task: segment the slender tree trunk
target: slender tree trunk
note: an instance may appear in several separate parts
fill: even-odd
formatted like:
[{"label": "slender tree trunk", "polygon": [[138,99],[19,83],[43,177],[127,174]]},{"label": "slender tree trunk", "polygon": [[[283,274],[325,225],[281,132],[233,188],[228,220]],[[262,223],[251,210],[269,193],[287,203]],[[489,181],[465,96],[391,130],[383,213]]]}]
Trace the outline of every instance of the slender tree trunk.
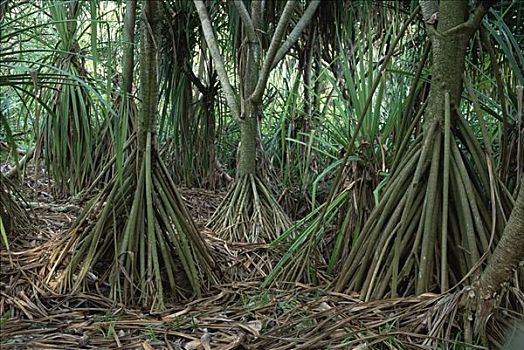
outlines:
[{"label": "slender tree trunk", "polygon": [[[462,90],[462,79],[464,71],[466,50],[471,36],[469,33],[458,33],[446,36],[438,35],[432,35],[432,78],[425,121],[427,126],[435,121],[443,121],[444,113],[445,99],[444,101],[445,92],[449,92],[452,109],[459,106]],[[467,0],[442,0],[440,3],[440,11],[437,29],[439,33],[443,33],[461,24],[466,20],[468,13],[468,4]]]},{"label": "slender tree trunk", "polygon": [[[246,7],[245,1],[237,0],[233,3],[242,22],[241,62],[239,63],[240,93],[236,94],[229,80],[205,4],[202,0],[193,0],[201,22],[203,33],[216,66],[216,71],[233,118],[237,121],[241,135],[241,142],[238,150],[237,181],[211,219],[209,224],[222,238],[235,241],[242,240],[267,242],[276,238],[290,225],[289,219],[263,182],[266,165],[261,145],[258,124],[263,108],[263,96],[271,71],[297,41],[303,30],[311,20],[321,1],[312,0],[291,32],[286,36],[287,27],[297,4],[294,0],[287,1],[271,38],[271,42],[262,59],[261,56],[261,33],[268,32],[262,28],[264,0],[252,0],[250,13]],[[239,109],[238,100],[241,104]]]},{"label": "slender tree trunk", "polygon": [[126,8],[124,28],[124,47],[123,62],[122,87],[122,91],[126,96],[131,93],[133,81],[134,63],[134,45],[135,33],[136,11],[136,7],[137,3],[136,0],[128,0],[126,3]]},{"label": "slender tree trunk", "polygon": [[141,110],[138,116],[138,151],[144,153],[146,146],[147,133],[154,133],[155,118],[157,109],[158,94],[157,73],[158,64],[157,59],[157,49],[156,45],[157,41],[153,34],[158,33],[159,17],[159,11],[160,2],[156,1],[144,1],[143,17],[145,18],[144,23],[144,28],[142,28],[140,76],[142,82],[142,88],[141,95],[142,99]]},{"label": "slender tree trunk", "polygon": [[243,99],[242,103],[243,109],[241,119],[239,124],[241,136],[241,141],[239,149],[238,174],[240,176],[257,173],[257,148],[258,126],[258,112],[261,107],[260,103],[252,101],[249,98],[255,90],[258,79],[260,68],[259,56],[260,54],[260,47],[258,42],[250,42],[247,49],[247,63],[244,72],[240,72],[243,76],[244,83],[243,90],[241,95]]},{"label": "slender tree trunk", "polygon": [[256,156],[258,125],[258,121],[255,113],[250,113],[240,124],[241,142],[239,148],[238,175],[241,176],[256,173],[257,165]]},{"label": "slender tree trunk", "polygon": [[[318,47],[317,30],[315,25],[311,24],[308,33],[308,39],[304,49],[304,63],[302,75],[303,75],[304,87],[304,113],[298,122],[293,131],[295,133],[292,137],[296,138],[298,131],[307,133],[316,108],[316,102],[318,83],[320,79],[316,79],[318,76],[317,47]],[[315,79],[312,77],[315,73]]]}]

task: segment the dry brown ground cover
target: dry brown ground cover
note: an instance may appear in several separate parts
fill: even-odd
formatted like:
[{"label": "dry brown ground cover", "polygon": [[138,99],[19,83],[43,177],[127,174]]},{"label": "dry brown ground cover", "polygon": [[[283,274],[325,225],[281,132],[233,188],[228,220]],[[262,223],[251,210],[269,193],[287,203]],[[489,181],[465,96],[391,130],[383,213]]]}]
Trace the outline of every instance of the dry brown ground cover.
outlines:
[{"label": "dry brown ground cover", "polygon": [[[418,297],[381,300],[363,303],[354,295],[327,292],[325,288],[294,284],[290,285],[280,284],[277,288],[259,289],[260,282],[274,262],[253,258],[268,256],[268,245],[234,244],[217,239],[203,226],[225,194],[212,191],[182,188],[181,191],[190,211],[212,248],[220,253],[224,273],[223,278],[230,283],[219,286],[202,298],[181,305],[172,305],[165,312],[159,313],[119,305],[97,294],[78,293],[69,295],[58,295],[43,282],[49,275],[47,259],[62,234],[71,224],[81,210],[82,202],[70,199],[58,200],[51,195],[45,179],[31,176],[24,180],[23,190],[34,213],[33,222],[38,229],[19,232],[11,238],[11,250],[0,250],[0,349],[267,349],[433,349],[451,344],[449,348],[465,348],[453,338],[461,329],[457,321],[461,291],[442,295],[428,294]],[[488,327],[492,343],[500,346],[505,330],[514,320],[523,317],[505,309],[499,309],[499,315]],[[508,290],[505,297],[524,305],[522,290]]]}]

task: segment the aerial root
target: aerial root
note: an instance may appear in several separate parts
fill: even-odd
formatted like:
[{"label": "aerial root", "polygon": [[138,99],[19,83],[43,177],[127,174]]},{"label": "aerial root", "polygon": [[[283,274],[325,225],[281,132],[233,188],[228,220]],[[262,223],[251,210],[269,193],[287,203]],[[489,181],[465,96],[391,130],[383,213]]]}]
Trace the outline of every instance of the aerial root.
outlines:
[{"label": "aerial root", "polygon": [[[455,134],[448,129],[441,132],[436,122],[407,150],[406,155],[392,174],[379,202],[352,246],[336,285],[336,291],[356,290],[361,292],[361,298],[367,300],[391,296],[417,294],[432,290],[446,291],[450,286],[457,283],[474,269],[479,267],[483,256],[494,248],[494,243],[502,233],[505,217],[510,210],[506,195],[480,145],[471,133],[467,123],[460,118],[460,127]],[[448,246],[460,247],[463,249],[448,249]]]},{"label": "aerial root", "polygon": [[285,230],[291,226],[291,221],[274,198],[267,187],[259,177],[249,174],[241,177],[230,190],[210,220],[208,226],[222,239],[233,242],[260,243],[268,243],[278,238]]},{"label": "aerial root", "polygon": [[[205,242],[192,221],[163,163],[151,145],[151,135],[149,132],[145,151],[140,160],[136,151],[124,164],[121,177],[114,177],[99,194],[91,200],[58,249],[51,255],[52,272],[65,265],[64,271],[57,276],[52,275],[47,279],[62,292],[82,288],[87,289],[94,285],[97,289],[109,283],[111,299],[128,304],[139,304],[155,309],[164,308],[164,287],[170,289],[169,295],[184,298],[194,295],[198,295],[216,280],[213,260]],[[65,262],[70,252],[72,256]]]}]

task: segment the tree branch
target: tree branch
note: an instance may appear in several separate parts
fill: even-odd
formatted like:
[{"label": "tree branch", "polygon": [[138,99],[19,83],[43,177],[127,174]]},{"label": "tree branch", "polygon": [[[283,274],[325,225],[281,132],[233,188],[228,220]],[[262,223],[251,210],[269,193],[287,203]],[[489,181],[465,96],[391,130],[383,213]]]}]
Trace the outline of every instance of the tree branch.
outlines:
[{"label": "tree branch", "polygon": [[208,13],[205,5],[202,0],[194,0],[194,4],[197,10],[200,20],[204,36],[210,52],[211,56],[215,62],[217,74],[223,89],[227,103],[231,111],[233,118],[238,121],[240,120],[240,111],[237,102],[237,98],[230,82],[221,56]]},{"label": "tree branch", "polygon": [[245,27],[249,41],[253,43],[257,43],[257,37],[255,32],[255,28],[251,18],[242,0],[235,0],[234,3],[235,6]]},{"label": "tree branch", "polygon": [[286,40],[280,48],[277,53],[272,63],[271,69],[273,69],[278,63],[285,55],[290,48],[294,45],[299,38],[303,30],[308,26],[320,3],[320,0],[313,0],[303,14],[299,21]]},{"label": "tree branch", "polygon": [[248,98],[255,102],[259,102],[262,98],[269,76],[271,70],[272,64],[285,32],[286,27],[290,19],[297,2],[293,0],[288,0],[276,28],[268,50],[264,59],[262,70],[253,94]]},{"label": "tree branch", "polygon": [[420,0],[419,3],[421,7],[421,11],[423,16],[424,22],[428,23],[429,24],[433,24],[435,23],[434,18],[439,11],[439,5],[437,0]]},{"label": "tree branch", "polygon": [[195,74],[189,65],[189,64],[186,63],[183,68],[183,71],[188,79],[195,85],[197,89],[200,93],[205,94],[206,92],[206,87]]},{"label": "tree branch", "polygon": [[469,17],[467,21],[442,33],[443,36],[445,36],[464,33],[471,34],[475,32],[478,29],[483,18],[493,3],[492,1],[481,1],[476,7],[472,13]]},{"label": "tree branch", "polygon": [[252,0],[251,9],[251,17],[255,31],[259,29],[260,24],[262,16],[262,1],[260,0]]},{"label": "tree branch", "polygon": [[25,154],[16,165],[16,166],[9,170],[5,175],[6,178],[10,178],[14,176],[16,174],[23,170],[28,160],[32,159],[33,156],[35,151],[35,147],[33,147],[30,151]]}]

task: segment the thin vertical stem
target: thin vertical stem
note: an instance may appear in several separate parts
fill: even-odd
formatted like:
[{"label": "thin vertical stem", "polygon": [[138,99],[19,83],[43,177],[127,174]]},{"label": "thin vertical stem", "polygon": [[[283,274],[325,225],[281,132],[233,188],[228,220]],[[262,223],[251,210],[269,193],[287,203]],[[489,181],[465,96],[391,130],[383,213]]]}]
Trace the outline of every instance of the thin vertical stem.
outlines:
[{"label": "thin vertical stem", "polygon": [[451,112],[449,92],[445,92],[445,102],[444,147],[443,181],[442,219],[441,248],[441,292],[445,292],[449,287],[447,259],[448,222],[449,200],[449,174],[450,152],[450,116]]}]

